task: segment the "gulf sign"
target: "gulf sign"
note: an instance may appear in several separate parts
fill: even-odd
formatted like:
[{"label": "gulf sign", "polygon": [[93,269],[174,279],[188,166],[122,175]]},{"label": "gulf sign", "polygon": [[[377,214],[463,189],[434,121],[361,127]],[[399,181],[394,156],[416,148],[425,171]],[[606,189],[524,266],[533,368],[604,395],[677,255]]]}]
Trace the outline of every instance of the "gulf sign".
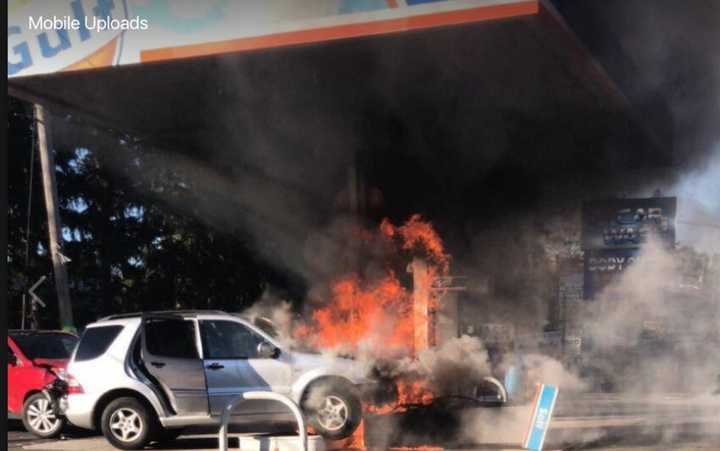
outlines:
[{"label": "gulf sign", "polygon": [[8,77],[18,77],[226,53],[325,41],[537,14],[538,0],[211,0],[9,0],[8,7]]},{"label": "gulf sign", "polygon": [[558,393],[558,389],[555,385],[539,385],[535,400],[534,407],[529,428],[523,443],[523,448],[535,451],[542,451],[546,435],[549,428]]},{"label": "gulf sign", "polygon": [[98,18],[125,18],[125,11],[121,4],[119,9],[113,1],[97,0],[92,2],[79,0],[67,1],[48,1],[10,0],[8,4],[8,77],[56,72],[66,70],[117,65],[117,50],[122,31],[109,28],[93,27]]}]

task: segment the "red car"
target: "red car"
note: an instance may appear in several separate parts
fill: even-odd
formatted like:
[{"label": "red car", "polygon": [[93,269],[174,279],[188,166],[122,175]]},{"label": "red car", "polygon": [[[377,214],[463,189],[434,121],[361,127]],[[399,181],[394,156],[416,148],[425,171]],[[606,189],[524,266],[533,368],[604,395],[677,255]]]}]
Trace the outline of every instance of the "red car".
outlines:
[{"label": "red car", "polygon": [[60,331],[10,330],[8,334],[8,418],[21,418],[26,429],[37,436],[47,438],[59,435],[66,421],[54,412],[53,407],[42,391],[47,385],[52,383],[66,366],[78,340],[76,335]]}]

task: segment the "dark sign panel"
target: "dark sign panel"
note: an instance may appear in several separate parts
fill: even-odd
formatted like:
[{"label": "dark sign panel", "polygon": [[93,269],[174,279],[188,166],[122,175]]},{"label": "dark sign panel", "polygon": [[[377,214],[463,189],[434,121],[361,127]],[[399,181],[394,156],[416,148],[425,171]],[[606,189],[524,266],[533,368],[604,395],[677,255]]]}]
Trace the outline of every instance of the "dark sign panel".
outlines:
[{"label": "dark sign panel", "polygon": [[638,248],[653,235],[669,245],[673,245],[675,241],[675,219],[677,207],[677,199],[673,197],[660,198],[628,199],[614,199],[588,202],[583,205],[583,220],[582,241],[584,250],[597,250],[630,249]]},{"label": "dark sign panel", "polygon": [[639,249],[618,249],[614,250],[590,250],[585,252],[584,271],[584,284],[583,289],[585,299],[592,299],[613,281],[617,276],[623,272],[640,258],[640,253]]}]

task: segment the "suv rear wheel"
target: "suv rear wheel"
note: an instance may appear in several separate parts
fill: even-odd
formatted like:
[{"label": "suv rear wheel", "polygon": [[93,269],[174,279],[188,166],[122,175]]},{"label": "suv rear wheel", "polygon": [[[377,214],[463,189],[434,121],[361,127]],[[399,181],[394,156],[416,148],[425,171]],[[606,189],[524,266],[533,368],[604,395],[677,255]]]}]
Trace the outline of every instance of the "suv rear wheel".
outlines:
[{"label": "suv rear wheel", "polygon": [[116,448],[127,450],[135,450],[144,448],[150,441],[157,429],[155,420],[151,413],[145,405],[135,398],[129,397],[123,397],[110,402],[104,410],[101,419],[101,427],[103,435]]},{"label": "suv rear wheel", "polygon": [[312,385],[306,393],[302,402],[302,408],[308,417],[308,421],[316,432],[325,438],[336,440],[348,437],[356,430],[362,419],[362,410],[360,401],[350,385],[339,381],[323,381]]},{"label": "suv rear wheel", "polygon": [[27,431],[41,438],[52,438],[56,437],[60,434],[66,421],[61,417],[56,416],[51,403],[43,393],[35,393],[29,397],[24,403],[22,417],[23,424]]}]

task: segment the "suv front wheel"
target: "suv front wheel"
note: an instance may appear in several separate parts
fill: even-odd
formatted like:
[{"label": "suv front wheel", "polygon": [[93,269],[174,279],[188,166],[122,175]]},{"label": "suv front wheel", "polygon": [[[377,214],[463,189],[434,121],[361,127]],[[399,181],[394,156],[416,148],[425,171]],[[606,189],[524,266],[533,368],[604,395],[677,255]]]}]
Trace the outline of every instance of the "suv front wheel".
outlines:
[{"label": "suv front wheel", "polygon": [[362,410],[361,403],[349,384],[334,382],[319,382],[310,387],[303,400],[302,407],[308,417],[309,422],[315,432],[327,439],[338,440],[348,437],[357,429],[362,419]]},{"label": "suv front wheel", "polygon": [[106,439],[116,448],[127,450],[135,450],[144,448],[150,441],[156,428],[152,417],[146,406],[134,397],[123,397],[110,402],[104,410],[101,419],[101,430]]}]

